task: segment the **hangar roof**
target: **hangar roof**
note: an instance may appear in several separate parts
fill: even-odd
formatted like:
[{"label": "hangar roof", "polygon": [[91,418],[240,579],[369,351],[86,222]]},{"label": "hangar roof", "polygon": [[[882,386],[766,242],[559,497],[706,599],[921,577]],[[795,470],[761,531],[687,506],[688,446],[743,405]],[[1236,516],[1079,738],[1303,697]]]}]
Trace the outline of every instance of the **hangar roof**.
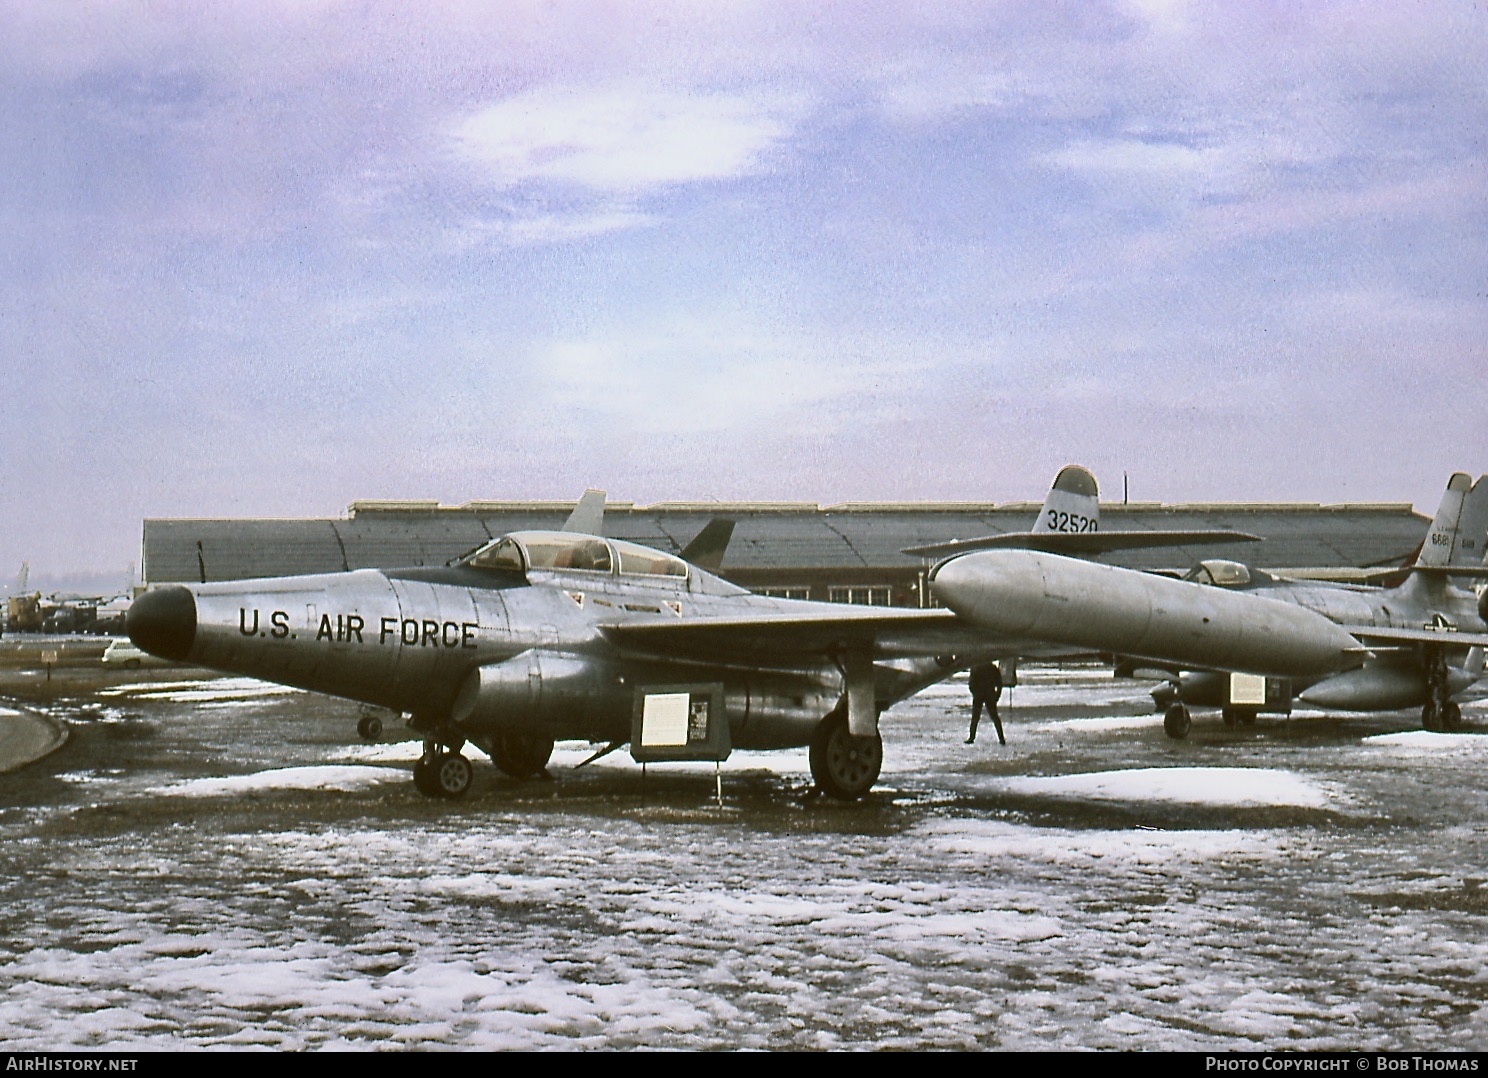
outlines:
[{"label": "hangar roof", "polygon": [[[233,579],[374,567],[441,565],[508,531],[559,528],[574,502],[474,502],[452,508],[432,502],[357,502],[339,519],[153,519],[144,521],[142,562],[146,583]],[[869,569],[903,571],[926,565],[925,560],[900,553],[905,547],[1030,529],[1040,508],[1039,503],[856,503],[822,506],[812,503],[660,503],[643,508],[627,502],[608,502],[605,514],[605,534],[677,553],[715,516],[737,521],[723,565],[723,576],[735,571]],[[1263,542],[1123,552],[1102,560],[1143,569],[1186,568],[1205,558],[1229,558],[1268,568],[1364,566],[1399,563],[1411,556],[1424,539],[1429,521],[1407,504],[1117,504],[1101,505],[1102,530],[1228,529],[1261,535]]]}]

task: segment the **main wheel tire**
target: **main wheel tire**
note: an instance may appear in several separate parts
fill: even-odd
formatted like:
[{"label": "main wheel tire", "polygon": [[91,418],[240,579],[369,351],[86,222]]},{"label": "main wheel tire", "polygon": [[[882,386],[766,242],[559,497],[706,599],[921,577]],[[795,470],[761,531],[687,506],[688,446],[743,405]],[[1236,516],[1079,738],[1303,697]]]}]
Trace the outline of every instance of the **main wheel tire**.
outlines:
[{"label": "main wheel tire", "polygon": [[496,766],[504,773],[512,778],[523,779],[535,777],[545,770],[554,748],[554,739],[535,735],[513,732],[497,733],[489,742],[489,753]]},{"label": "main wheel tire", "polygon": [[1433,702],[1428,701],[1422,708],[1422,725],[1425,730],[1430,731],[1437,731],[1440,725],[1438,719],[1438,710]]},{"label": "main wheel tire", "polygon": [[440,792],[434,772],[434,764],[422,757],[413,764],[413,778],[415,786],[422,794],[431,797],[439,796]]},{"label": "main wheel tire", "polygon": [[374,741],[380,736],[383,730],[383,724],[380,718],[374,715],[368,715],[361,718],[357,725],[358,734],[365,740]]},{"label": "main wheel tire", "polygon": [[1237,718],[1241,725],[1251,726],[1255,725],[1259,713],[1253,709],[1247,708],[1237,710]]},{"label": "main wheel tire", "polygon": [[437,757],[433,766],[434,781],[439,795],[451,799],[458,799],[467,793],[473,779],[473,768],[469,761],[457,752],[446,752]]},{"label": "main wheel tire", "polygon": [[1447,701],[1442,707],[1440,713],[1440,726],[1443,731],[1452,731],[1458,729],[1461,719],[1461,708],[1455,701]]},{"label": "main wheel tire", "polygon": [[1164,728],[1166,735],[1173,739],[1185,739],[1191,728],[1191,719],[1187,708],[1181,704],[1175,704],[1167,709],[1164,718]]},{"label": "main wheel tire", "polygon": [[876,733],[868,738],[851,735],[846,714],[842,712],[832,712],[818,727],[810,745],[809,756],[812,775],[819,789],[828,796],[841,800],[856,800],[868,793],[880,775],[882,762],[882,738]]},{"label": "main wheel tire", "polygon": [[1236,726],[1241,721],[1239,713],[1236,709],[1229,707],[1223,707],[1221,711],[1222,720],[1225,726],[1230,727]]}]

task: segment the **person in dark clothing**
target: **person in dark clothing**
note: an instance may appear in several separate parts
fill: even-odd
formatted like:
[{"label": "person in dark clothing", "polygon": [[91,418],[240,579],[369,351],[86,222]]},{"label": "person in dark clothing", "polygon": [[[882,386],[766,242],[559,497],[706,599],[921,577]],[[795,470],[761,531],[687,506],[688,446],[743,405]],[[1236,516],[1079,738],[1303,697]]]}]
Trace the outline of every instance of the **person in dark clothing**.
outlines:
[{"label": "person in dark clothing", "polygon": [[969,671],[968,681],[972,697],[972,716],[967,744],[973,745],[984,704],[996,729],[1000,745],[1006,745],[1003,729],[998,712],[998,703],[1003,687],[1001,672],[997,664],[989,662],[972,666]]}]

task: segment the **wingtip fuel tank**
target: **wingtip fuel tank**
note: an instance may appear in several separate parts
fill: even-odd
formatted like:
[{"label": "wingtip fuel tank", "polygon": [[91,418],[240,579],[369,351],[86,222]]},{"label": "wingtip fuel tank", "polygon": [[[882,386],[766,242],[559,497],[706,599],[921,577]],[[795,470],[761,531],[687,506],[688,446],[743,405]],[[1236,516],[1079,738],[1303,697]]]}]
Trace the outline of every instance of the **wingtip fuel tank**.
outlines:
[{"label": "wingtip fuel tank", "polygon": [[1358,659],[1359,642],[1334,622],[1301,607],[1122,568],[1033,551],[995,550],[964,555],[940,564],[933,573],[931,587],[936,598],[968,622],[1002,635],[1197,667],[1234,670],[1280,677],[1320,676],[1340,670]]}]

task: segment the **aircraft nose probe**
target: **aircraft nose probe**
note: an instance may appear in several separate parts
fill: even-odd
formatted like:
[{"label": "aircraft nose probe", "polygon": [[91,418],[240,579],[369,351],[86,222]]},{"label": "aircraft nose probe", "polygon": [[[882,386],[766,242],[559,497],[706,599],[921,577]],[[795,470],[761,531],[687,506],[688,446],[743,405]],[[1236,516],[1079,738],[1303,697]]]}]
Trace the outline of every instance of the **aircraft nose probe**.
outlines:
[{"label": "aircraft nose probe", "polygon": [[197,625],[197,610],[194,596],[186,587],[169,586],[148,591],[130,605],[125,620],[126,633],[135,645],[158,657],[178,661],[186,659],[194,644]]}]

